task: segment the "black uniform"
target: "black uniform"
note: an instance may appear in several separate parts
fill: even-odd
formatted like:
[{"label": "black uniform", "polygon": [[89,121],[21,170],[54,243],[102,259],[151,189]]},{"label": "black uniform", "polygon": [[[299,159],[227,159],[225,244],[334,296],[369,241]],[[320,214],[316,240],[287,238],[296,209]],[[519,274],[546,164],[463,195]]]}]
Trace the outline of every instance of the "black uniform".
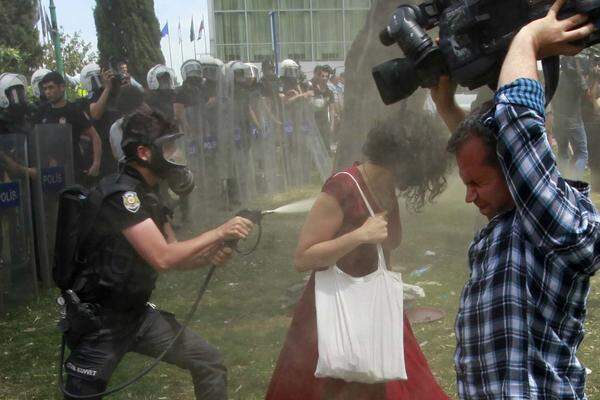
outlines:
[{"label": "black uniform", "polygon": [[[101,196],[116,184],[125,186],[126,190],[120,190],[104,198],[90,237],[85,241],[83,252],[89,264],[74,282],[73,289],[79,296],[82,302],[91,304],[97,318],[96,323],[84,332],[71,329],[66,331],[66,341],[72,352],[64,365],[68,375],[66,387],[68,392],[81,395],[98,393],[106,389],[107,383],[120,360],[127,352],[132,351],[152,357],[160,355],[181,327],[172,314],[161,311],[147,303],[154,288],[157,275],[156,271],[140,257],[120,231],[151,218],[162,231],[169,212],[163,205],[157,193],[147,185],[139,173],[131,167],[126,166],[122,175],[113,175],[105,178],[90,196]],[[226,371],[218,351],[190,329],[186,329],[163,360],[191,371],[197,399],[226,399]]]}]

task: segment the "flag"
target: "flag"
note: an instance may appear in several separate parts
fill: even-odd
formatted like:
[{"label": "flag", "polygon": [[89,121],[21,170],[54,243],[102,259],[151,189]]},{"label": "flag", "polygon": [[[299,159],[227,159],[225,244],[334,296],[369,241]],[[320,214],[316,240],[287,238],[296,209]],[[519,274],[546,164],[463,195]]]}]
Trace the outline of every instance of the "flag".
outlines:
[{"label": "flag", "polygon": [[194,26],[193,15],[191,19],[190,34],[190,40],[192,43],[195,39],[195,31]]},{"label": "flag", "polygon": [[204,31],[204,20],[203,18],[199,27],[198,36],[197,40],[200,40],[202,38]]},{"label": "flag", "polygon": [[169,30],[168,21],[167,21],[161,31],[161,38],[166,36],[169,35]]}]

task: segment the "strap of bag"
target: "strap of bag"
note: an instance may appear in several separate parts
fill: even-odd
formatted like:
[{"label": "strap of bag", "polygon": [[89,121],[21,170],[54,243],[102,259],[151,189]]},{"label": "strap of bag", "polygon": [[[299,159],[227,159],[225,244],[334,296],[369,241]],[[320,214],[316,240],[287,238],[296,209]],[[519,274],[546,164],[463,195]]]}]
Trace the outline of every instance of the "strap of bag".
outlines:
[{"label": "strap of bag", "polygon": [[[336,176],[342,174],[348,175],[354,182],[359,191],[364,202],[372,218],[375,216],[374,212],[364,193],[362,189],[357,181],[354,176],[347,172],[343,171],[335,175]],[[381,244],[376,244],[379,260],[378,265],[378,269],[387,269],[387,265],[384,257],[383,248]]]},{"label": "strap of bag", "polygon": [[342,174],[348,175],[354,182],[359,191],[364,202],[371,216],[373,217],[375,216],[374,212],[363,191],[354,176],[349,173],[344,171],[345,172],[340,172],[334,176],[336,176]]}]

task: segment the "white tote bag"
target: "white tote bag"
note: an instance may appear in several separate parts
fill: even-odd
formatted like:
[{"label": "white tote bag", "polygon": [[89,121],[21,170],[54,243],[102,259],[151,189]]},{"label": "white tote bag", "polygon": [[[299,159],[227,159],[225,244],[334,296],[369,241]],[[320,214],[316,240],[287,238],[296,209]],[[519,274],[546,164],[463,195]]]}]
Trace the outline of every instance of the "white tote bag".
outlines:
[{"label": "white tote bag", "polygon": [[[315,376],[337,378],[352,382],[374,383],[407,378],[404,359],[403,320],[403,286],[401,275],[387,270],[382,246],[377,244],[378,260],[378,269],[369,275],[361,277],[351,277],[336,266],[316,273],[315,283],[318,341],[318,360]],[[352,175],[342,172],[350,176],[356,184],[371,216],[375,215],[358,183]]]}]

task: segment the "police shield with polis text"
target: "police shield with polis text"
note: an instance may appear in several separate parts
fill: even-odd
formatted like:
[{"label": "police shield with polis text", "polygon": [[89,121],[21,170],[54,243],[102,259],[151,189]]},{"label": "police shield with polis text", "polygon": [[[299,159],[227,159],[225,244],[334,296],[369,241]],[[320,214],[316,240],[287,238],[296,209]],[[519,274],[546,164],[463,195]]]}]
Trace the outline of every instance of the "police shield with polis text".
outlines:
[{"label": "police shield with polis text", "polygon": [[27,154],[26,134],[1,134],[0,139],[0,313],[4,311],[6,306],[21,304],[37,293],[37,283],[36,260],[33,242],[33,230],[30,197],[29,172]]},{"label": "police shield with polis text", "polygon": [[34,126],[32,138],[32,147],[31,162],[35,171],[32,190],[33,196],[33,207],[35,218],[37,222],[35,226],[36,232],[37,251],[41,277],[45,285],[50,285],[51,277],[51,264],[54,254],[54,237],[56,229],[56,220],[59,192],[67,186],[74,184],[74,157],[72,149],[72,132],[70,124],[38,124]]}]

